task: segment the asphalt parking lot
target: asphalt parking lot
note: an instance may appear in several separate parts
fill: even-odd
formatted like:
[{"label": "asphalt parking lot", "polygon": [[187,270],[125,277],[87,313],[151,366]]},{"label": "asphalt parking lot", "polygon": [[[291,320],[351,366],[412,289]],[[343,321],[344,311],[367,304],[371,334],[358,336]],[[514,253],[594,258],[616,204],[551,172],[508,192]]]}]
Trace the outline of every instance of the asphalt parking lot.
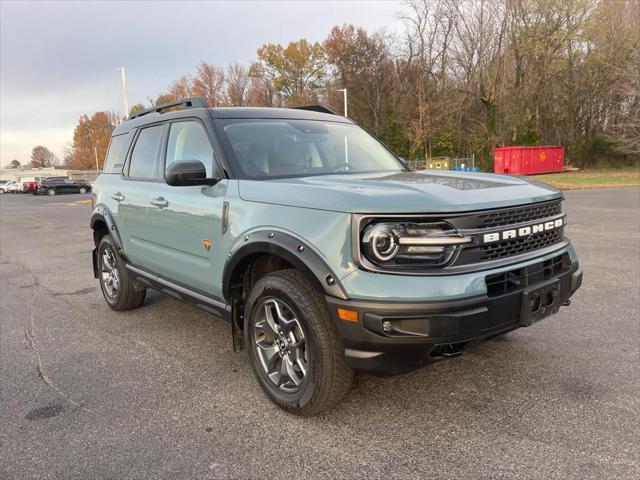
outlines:
[{"label": "asphalt parking lot", "polygon": [[150,293],[144,308],[123,314],[109,310],[91,271],[92,236],[88,226],[90,207],[81,195],[46,197],[7,195],[0,196],[0,478],[467,478],[472,479],[637,478],[640,470],[640,377],[639,373],[640,313],[640,189],[567,191],[568,235],[576,246],[585,271],[584,287],[574,296],[572,305],[540,323],[482,344],[460,357],[437,363],[407,375],[387,379],[359,374],[350,394],[338,408],[323,415],[305,419],[290,416],[271,404],[257,385],[245,354],[232,353],[229,324],[179,302]]}]

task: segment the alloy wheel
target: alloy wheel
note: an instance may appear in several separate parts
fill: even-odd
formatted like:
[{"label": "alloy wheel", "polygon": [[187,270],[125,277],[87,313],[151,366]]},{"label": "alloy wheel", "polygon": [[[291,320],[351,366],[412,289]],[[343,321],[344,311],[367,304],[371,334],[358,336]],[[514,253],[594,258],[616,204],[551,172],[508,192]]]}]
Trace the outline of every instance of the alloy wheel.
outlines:
[{"label": "alloy wheel", "polygon": [[266,298],[256,307],[252,322],[254,337],[254,348],[261,367],[274,386],[287,393],[295,393],[301,389],[307,373],[309,360],[306,341],[303,329],[292,308],[280,299],[272,298]]},{"label": "alloy wheel", "polygon": [[113,299],[117,297],[120,286],[120,280],[114,251],[109,247],[103,249],[101,267],[101,274],[102,282],[104,286],[105,292],[110,299]]}]

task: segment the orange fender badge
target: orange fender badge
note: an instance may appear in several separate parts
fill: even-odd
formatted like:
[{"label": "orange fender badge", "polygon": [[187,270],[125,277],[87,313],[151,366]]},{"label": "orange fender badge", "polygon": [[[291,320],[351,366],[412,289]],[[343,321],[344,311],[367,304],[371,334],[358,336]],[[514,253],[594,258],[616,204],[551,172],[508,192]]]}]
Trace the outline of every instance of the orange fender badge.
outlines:
[{"label": "orange fender badge", "polygon": [[208,252],[209,252],[211,248],[212,242],[211,240],[205,239],[206,240],[202,240],[202,242],[203,246],[207,253]]}]

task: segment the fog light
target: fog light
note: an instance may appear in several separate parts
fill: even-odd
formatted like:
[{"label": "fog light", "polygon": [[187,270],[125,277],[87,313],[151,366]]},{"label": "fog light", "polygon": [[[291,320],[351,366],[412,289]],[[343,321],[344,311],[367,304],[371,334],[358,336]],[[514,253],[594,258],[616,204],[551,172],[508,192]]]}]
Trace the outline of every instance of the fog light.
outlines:
[{"label": "fog light", "polygon": [[383,331],[388,333],[391,332],[391,322],[389,321],[383,321],[382,326]]}]

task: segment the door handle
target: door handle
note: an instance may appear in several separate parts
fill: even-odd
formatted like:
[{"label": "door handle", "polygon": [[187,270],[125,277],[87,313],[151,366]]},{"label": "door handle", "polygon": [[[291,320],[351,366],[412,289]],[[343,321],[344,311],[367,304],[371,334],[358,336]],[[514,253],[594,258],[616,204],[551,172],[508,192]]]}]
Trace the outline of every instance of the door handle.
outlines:
[{"label": "door handle", "polygon": [[120,202],[124,200],[125,198],[119,191],[111,196],[111,198],[117,202]]},{"label": "door handle", "polygon": [[150,203],[155,206],[161,209],[166,207],[170,204],[167,200],[162,197],[158,197],[151,200]]}]

